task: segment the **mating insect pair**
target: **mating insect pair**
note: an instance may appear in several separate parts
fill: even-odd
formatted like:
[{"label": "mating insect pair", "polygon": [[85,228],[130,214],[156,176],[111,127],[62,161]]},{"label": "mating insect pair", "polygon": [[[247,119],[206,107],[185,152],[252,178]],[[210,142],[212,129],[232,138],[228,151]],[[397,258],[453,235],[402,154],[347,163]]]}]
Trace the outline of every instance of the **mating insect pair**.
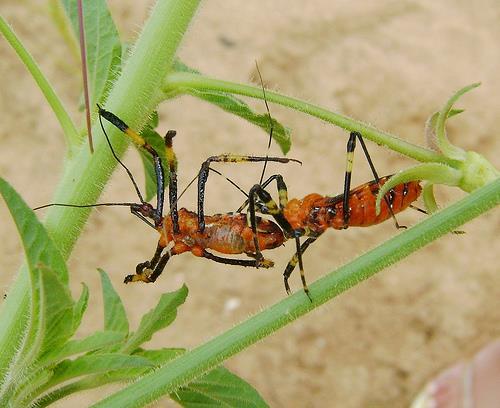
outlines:
[{"label": "mating insect pair", "polygon": [[[160,236],[156,250],[152,258],[137,265],[135,274],[126,276],[125,283],[138,281],[154,282],[162,272],[170,257],[186,252],[221,263],[233,265],[268,268],[273,266],[273,262],[264,258],[260,251],[266,249],[273,249],[283,244],[284,238],[282,230],[274,222],[258,217],[254,217],[255,235],[251,227],[247,225],[247,214],[237,213],[218,214],[204,217],[203,229],[198,227],[198,214],[183,208],[177,209],[177,160],[171,144],[176,131],[168,131],[165,137],[165,150],[170,174],[168,187],[170,210],[169,215],[163,216],[165,180],[162,162],[159,154],[149,143],[114,114],[98,106],[100,124],[112,154],[127,173],[138,195],[140,203],[105,203],[86,205],[53,203],[35,208],[35,210],[52,206],[84,208],[99,206],[128,206],[132,213],[159,232]],[[130,171],[117,156],[105,131],[102,118],[108,121],[132,139],[134,143],[151,155],[156,176],[157,198],[156,207],[145,201]],[[267,161],[285,163],[295,160],[281,157],[262,157],[227,155],[214,156],[211,161],[231,162],[240,161]],[[207,250],[213,250],[223,254],[245,254],[253,259],[236,259],[217,256]]]},{"label": "mating insect pair", "polygon": [[[160,234],[157,248],[151,260],[138,264],[136,274],[127,276],[125,282],[137,281],[154,282],[161,273],[172,256],[187,252],[225,264],[267,268],[273,266],[273,262],[264,258],[261,251],[278,247],[287,239],[295,239],[297,251],[285,269],[284,282],[286,290],[290,292],[288,279],[298,263],[304,290],[308,293],[301,254],[328,228],[343,229],[354,226],[368,226],[380,223],[404,210],[419,197],[421,189],[417,182],[405,183],[392,188],[383,199],[380,214],[375,214],[375,203],[378,190],[391,176],[378,177],[361,135],[355,132],[351,133],[348,144],[348,158],[343,194],[333,197],[311,194],[302,199],[288,200],[287,188],[282,176],[278,174],[269,177],[264,183],[253,186],[244,205],[235,213],[204,216],[205,187],[212,162],[274,162],[287,163],[295,160],[280,157],[244,156],[228,154],[210,157],[202,165],[198,177],[198,214],[184,209],[177,210],[176,158],[172,148],[173,131],[168,132],[165,138],[170,176],[169,188],[170,216],[162,216],[164,179],[159,156],[143,139],[112,113],[100,109],[100,115],[131,137],[140,146],[146,149],[154,157],[157,176],[158,203],[156,209],[144,201],[131,207],[132,213],[154,221],[154,226]],[[374,180],[351,190],[352,159],[357,138],[360,142],[374,175]],[[274,180],[278,184],[279,202],[278,206],[265,188]],[[246,254],[251,260],[227,258],[212,254],[207,248],[223,254]],[[276,223],[257,216],[257,212],[271,215]],[[248,214],[241,213],[247,204]],[[300,238],[304,236],[308,237],[301,245]]]},{"label": "mating insect pair", "polygon": [[[343,193],[334,197],[325,196],[315,193],[310,194],[302,199],[288,199],[287,187],[282,176],[278,174],[272,175],[263,183],[254,185],[250,190],[247,200],[237,211],[242,211],[248,204],[248,215],[254,236],[257,258],[259,254],[259,242],[256,238],[258,231],[256,212],[272,216],[283,232],[284,240],[295,239],[296,251],[283,272],[286,292],[290,294],[289,278],[298,263],[304,291],[310,297],[305,277],[302,256],[306,249],[329,228],[338,229],[345,229],[349,227],[366,227],[380,223],[392,217],[397,228],[406,228],[397,223],[395,215],[409,207],[421,194],[421,185],[416,181],[400,184],[390,189],[381,202],[380,214],[376,213],[376,200],[380,187],[388,181],[391,176],[379,177],[376,171],[361,134],[357,132],[351,132],[347,146],[347,161]],[[350,190],[355,144],[358,139],[374,176],[371,181]],[[199,230],[204,231],[204,206],[205,184],[209,175],[210,163],[219,159],[215,157],[204,162],[199,174],[198,219]],[[277,204],[265,188],[274,181],[276,181],[279,199]],[[308,237],[301,245],[300,237]],[[267,158],[254,159],[251,161],[261,161]]]},{"label": "mating insect pair", "polygon": [[[286,163],[297,160],[280,157],[244,156],[228,154],[210,157],[202,165],[198,177],[198,213],[177,207],[177,162],[171,143],[176,131],[168,131],[165,137],[166,155],[170,174],[168,190],[169,194],[170,214],[163,216],[165,180],[161,158],[156,150],[114,114],[99,107],[99,117],[103,131],[112,153],[121,166],[126,170],[137,192],[140,203],[109,203],[90,205],[52,204],[77,207],[86,207],[104,205],[117,205],[128,206],[132,213],[157,230],[160,236],[155,253],[151,259],[137,265],[135,274],[126,276],[125,283],[138,281],[154,282],[162,272],[171,257],[186,252],[221,263],[233,265],[268,268],[273,266],[273,262],[264,258],[261,251],[276,248],[289,239],[295,239],[296,252],[285,269],[284,282],[286,290],[290,293],[288,279],[298,263],[305,293],[310,297],[305,277],[302,256],[306,249],[328,228],[343,229],[353,226],[368,226],[380,223],[402,211],[418,198],[421,190],[418,182],[400,184],[389,191],[382,202],[380,214],[375,214],[375,203],[378,190],[391,176],[378,177],[361,136],[358,132],[351,133],[348,144],[348,156],[343,195],[328,197],[313,193],[301,199],[288,200],[287,188],[282,176],[278,174],[269,177],[265,182],[254,185],[247,195],[247,199],[237,212],[208,216],[204,215],[204,195],[211,162],[275,162]],[[116,155],[106,134],[101,118],[108,120],[152,156],[156,175],[157,193],[156,208],[144,200],[131,173]],[[353,154],[357,138],[360,142],[374,175],[374,180],[350,190]],[[279,197],[278,204],[273,200],[266,187],[276,180]],[[212,250],[226,255],[245,254],[253,259],[235,259],[215,255],[207,250]],[[256,216],[257,212],[272,216],[275,222]],[[301,245],[300,238],[304,236],[308,237]],[[248,213],[241,213],[248,204]]]},{"label": "mating insect pair", "polygon": [[[167,132],[165,139],[166,155],[170,172],[168,189],[169,193],[170,213],[166,216],[162,215],[164,182],[163,170],[158,153],[139,135],[128,127],[122,120],[112,113],[99,108],[99,115],[107,120],[133,139],[135,143],[150,153],[154,159],[157,184],[157,207],[155,208],[140,197],[141,204],[130,204],[131,211],[151,225],[149,218],[153,221],[152,226],[161,234],[153,258],[137,265],[135,275],[128,275],[125,279],[125,283],[138,281],[154,282],[162,272],[170,257],[187,252],[224,264],[268,268],[274,265],[272,261],[264,259],[259,249],[273,249],[283,244],[283,234],[279,226],[268,220],[255,216],[253,229],[247,225],[246,215],[241,213],[231,213],[203,216],[203,228],[198,227],[199,218],[197,214],[184,208],[177,209],[177,161],[172,146],[172,140],[175,135],[174,131]],[[221,155],[216,157],[212,157],[211,161],[229,162],[240,161],[261,161],[264,157]],[[252,260],[227,258],[212,254],[207,248],[223,254],[247,254]],[[287,163],[294,159],[278,157],[267,157],[268,161]]]}]

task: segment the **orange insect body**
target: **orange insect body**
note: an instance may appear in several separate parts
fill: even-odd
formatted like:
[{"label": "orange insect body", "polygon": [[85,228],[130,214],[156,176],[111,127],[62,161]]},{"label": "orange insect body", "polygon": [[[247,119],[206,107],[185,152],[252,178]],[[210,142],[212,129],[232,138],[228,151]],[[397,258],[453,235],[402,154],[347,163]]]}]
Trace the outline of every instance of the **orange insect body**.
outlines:
[{"label": "orange insect body", "polygon": [[349,192],[349,220],[347,225],[344,224],[343,196],[327,197],[316,194],[310,194],[300,200],[296,199],[290,200],[284,209],[284,216],[294,229],[304,229],[316,233],[323,233],[327,228],[342,229],[354,226],[366,227],[383,222],[392,216],[387,201],[391,204],[392,213],[396,214],[404,210],[419,197],[421,190],[420,184],[416,181],[400,184],[391,189],[386,195],[387,200],[381,200],[381,209],[380,214],[376,215],[375,207],[376,197],[379,189],[391,176],[380,177],[379,183],[373,181],[362,185]]},{"label": "orange insect body", "polygon": [[[159,246],[166,247],[170,242],[174,242],[174,250],[176,254],[189,251],[201,257],[204,249],[211,249],[224,254],[254,254],[256,250],[253,239],[253,233],[251,227],[247,225],[247,215],[242,213],[232,213],[218,214],[211,216],[205,216],[206,227],[202,233],[198,229],[198,214],[181,207],[179,211],[179,222],[180,232],[174,235],[171,216],[163,217],[163,222],[157,228],[160,234]],[[257,236],[260,249],[273,249],[283,244],[285,238],[281,229],[278,225],[271,221],[257,217]]]}]

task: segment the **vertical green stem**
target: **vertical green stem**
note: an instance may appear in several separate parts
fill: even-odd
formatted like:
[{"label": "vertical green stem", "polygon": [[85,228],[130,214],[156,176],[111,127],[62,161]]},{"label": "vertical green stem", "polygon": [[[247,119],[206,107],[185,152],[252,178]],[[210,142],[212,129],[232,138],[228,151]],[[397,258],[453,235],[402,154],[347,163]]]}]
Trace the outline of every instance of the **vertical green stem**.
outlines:
[{"label": "vertical green stem", "polygon": [[[171,68],[174,57],[181,40],[199,4],[199,0],[159,0],[152,10],[150,17],[145,26],[120,77],[113,88],[108,99],[107,108],[113,111],[135,128],[140,128],[146,121],[160,99],[162,81]],[[83,144],[73,157],[66,163],[65,170],[54,197],[54,202],[91,204],[96,201],[116,165],[96,125],[93,134],[98,136],[95,141],[95,153],[91,156],[87,145]],[[1,311],[0,320],[0,373],[3,374],[12,359],[25,331],[29,310],[29,284],[26,273],[21,273],[15,282]],[[45,224],[50,235],[61,251],[64,258],[68,257],[88,216],[89,211],[76,211],[70,208],[54,208],[48,212]],[[118,132],[110,128],[109,132],[114,146],[118,154],[122,155],[128,143]]]}]

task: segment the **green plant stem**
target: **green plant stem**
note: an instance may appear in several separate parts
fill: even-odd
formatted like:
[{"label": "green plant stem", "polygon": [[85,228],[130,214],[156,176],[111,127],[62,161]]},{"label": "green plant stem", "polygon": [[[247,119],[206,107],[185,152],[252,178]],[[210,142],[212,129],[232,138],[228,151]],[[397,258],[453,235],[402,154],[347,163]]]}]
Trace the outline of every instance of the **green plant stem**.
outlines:
[{"label": "green plant stem", "polygon": [[[160,0],[152,10],[150,18],[146,24],[122,73],[112,89],[108,99],[107,107],[121,117],[133,127],[140,128],[146,121],[160,99],[160,87],[163,79],[171,68],[174,57],[181,40],[199,4],[199,0]],[[96,201],[116,164],[103,138],[95,125],[95,153],[91,155],[87,146],[84,142],[73,158],[66,163],[63,176],[54,197],[54,202],[91,204]],[[24,335],[29,311],[29,283],[24,266],[8,295],[1,312],[0,319],[0,372],[6,369]],[[65,259],[67,259],[88,216],[89,211],[53,207],[48,211],[45,225],[49,233]],[[122,155],[129,142],[120,133],[110,127],[109,132],[116,153]]]},{"label": "green plant stem", "polygon": [[[459,164],[434,151],[409,143],[390,134],[379,130],[362,122],[334,112],[329,111],[316,105],[266,89],[266,98],[269,102],[273,102],[305,113],[350,131],[358,131],[366,138],[380,145],[384,145],[393,150],[421,162],[438,162],[450,165],[455,165]],[[262,88],[211,78],[202,75],[186,72],[170,72],[164,83],[164,90],[166,95],[173,93],[184,93],[196,95],[196,91],[217,91],[263,99]]]},{"label": "green plant stem", "polygon": [[199,377],[206,371],[219,365],[226,359],[275,331],[355,285],[368,278],[384,268],[400,260],[441,236],[457,229],[457,227],[500,204],[500,178],[477,190],[463,199],[386,242],[344,266],[322,278],[310,286],[311,295],[314,302],[310,303],[303,291],[299,291],[219,336],[183,355],[120,391],[94,405],[94,407],[141,407],[166,394],[172,393],[181,386],[186,384]]},{"label": "green plant stem", "polygon": [[29,71],[39,87],[56,116],[63,130],[69,155],[70,156],[77,147],[81,139],[76,128],[53,88],[45,77],[29,52],[23,46],[11,28],[4,19],[0,15],[0,31],[18,55]]}]

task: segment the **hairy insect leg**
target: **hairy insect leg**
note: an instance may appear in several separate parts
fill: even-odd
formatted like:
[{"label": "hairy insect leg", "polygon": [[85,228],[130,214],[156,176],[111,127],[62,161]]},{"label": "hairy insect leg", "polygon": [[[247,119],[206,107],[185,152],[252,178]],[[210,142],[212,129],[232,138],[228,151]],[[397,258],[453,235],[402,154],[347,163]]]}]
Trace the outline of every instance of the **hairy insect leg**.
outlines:
[{"label": "hairy insect leg", "polygon": [[354,158],[354,152],[356,145],[356,138],[359,133],[355,132],[351,132],[347,143],[346,166],[344,182],[343,203],[343,216],[344,228],[347,228],[349,222],[350,214],[349,197],[352,175],[353,164]]},{"label": "hairy insect leg", "polygon": [[164,269],[168,261],[171,257],[179,254],[181,252],[176,252],[175,247],[171,249],[170,249],[162,256],[149,277],[149,282],[155,282],[158,277],[160,276]]},{"label": "hairy insect leg", "polygon": [[124,283],[135,282],[139,282],[152,283],[156,281],[163,271],[168,261],[171,257],[179,254],[185,252],[185,250],[177,250],[176,245],[170,249],[164,254],[160,257],[162,251],[158,252],[158,248],[152,261],[148,261],[138,264],[136,268],[136,274],[132,275],[129,275],[125,277]]},{"label": "hairy insect leg", "polygon": [[[281,174],[276,174],[269,177],[265,182],[261,184],[262,189],[265,189],[272,181],[276,180],[279,198],[279,204],[280,210],[283,210],[286,206],[288,202],[288,194],[287,187]],[[242,212],[249,203],[248,197],[243,204],[235,212]]]},{"label": "hairy insect leg", "polygon": [[301,275],[302,285],[303,283],[304,290],[310,300],[312,301],[306,281],[305,276],[302,259],[302,255],[305,251],[319,236],[314,236],[307,238],[301,246],[297,236],[296,241],[297,251],[289,262],[283,274],[284,278],[284,282],[285,288],[287,293],[290,294],[291,292],[288,280],[292,273],[298,262]]},{"label": "hairy insect leg", "polygon": [[249,195],[249,212],[247,215],[247,224],[248,222],[248,216],[250,221],[250,225],[253,233],[252,235],[255,249],[255,259],[258,261],[264,258],[261,252],[258,239],[257,230],[256,214],[255,207],[255,188],[260,185],[256,185],[250,190]]},{"label": "hairy insect leg", "polygon": [[286,163],[293,162],[302,163],[295,159],[280,157],[254,156],[230,154],[223,154],[221,155],[209,157],[202,165],[198,175],[198,228],[201,233],[205,229],[204,211],[205,191],[210,169],[210,164],[215,162],[228,163],[255,162],[264,162],[269,161],[273,162]]},{"label": "hairy insect leg", "polygon": [[147,282],[151,282],[150,278],[160,259],[163,251],[165,247],[159,244],[158,244],[154,254],[151,260],[140,263],[136,266],[136,273],[133,275],[127,275],[124,280],[124,284],[125,283],[140,281]]},{"label": "hairy insect leg", "polygon": [[268,214],[272,216],[280,227],[284,230],[285,235],[289,238],[295,236],[295,232],[288,221],[283,214],[283,210],[288,200],[286,187],[281,177],[283,191],[280,189],[280,197],[279,206],[272,197],[261,185],[257,184],[252,187],[249,193],[249,215],[255,215],[257,203],[259,203],[259,211],[265,214]]},{"label": "hairy insect leg", "polygon": [[[268,192],[260,185],[256,184],[249,190],[249,209],[247,215],[247,222],[249,221],[253,234],[253,238],[255,250],[255,255],[257,259],[263,259],[263,257],[259,247],[257,226],[256,207],[257,199],[262,203],[263,208],[260,208],[261,212],[271,215],[277,222],[284,232],[288,237],[293,236],[295,232],[284,216],[281,205],[284,201],[280,201],[280,208],[276,203]],[[286,189],[286,185],[285,188],[285,197],[287,200]]]},{"label": "hairy insect leg", "polygon": [[[374,180],[379,184],[380,179],[362,136],[359,132],[351,132],[348,141],[347,145],[346,166],[343,197],[344,220],[344,228],[348,228],[349,224],[350,214],[349,200],[351,183],[352,170],[353,166],[354,152],[356,145],[356,139],[359,141],[367,161],[374,177]],[[407,227],[399,224],[393,212],[390,200],[387,196],[383,196],[389,211],[397,229],[406,229]]]},{"label": "hairy insect leg", "polygon": [[288,199],[286,186],[281,176],[276,175],[269,178],[269,182],[276,179],[278,186],[280,201],[279,207],[268,192],[260,185],[256,185],[249,191],[249,213],[256,249],[258,249],[258,245],[256,225],[255,207],[256,197],[262,202],[264,212],[271,215],[282,229],[287,237],[294,237],[296,244],[296,253],[288,265],[284,273],[284,282],[287,293],[291,293],[288,281],[289,277],[298,262],[303,287],[306,294],[312,303],[312,300],[306,280],[305,275],[302,257],[303,253],[308,246],[317,239],[317,236],[309,237],[301,246],[300,237],[304,231],[300,230],[294,230],[286,219],[283,213],[283,209],[286,205]]},{"label": "hairy insect leg", "polygon": [[173,149],[173,139],[176,134],[176,130],[169,130],[165,136],[165,143],[166,155],[169,168],[169,198],[170,214],[172,221],[172,225],[174,234],[178,234],[180,230],[179,223],[178,208],[177,204],[178,200],[177,179],[177,159],[175,153]]},{"label": "hairy insect leg", "polygon": [[120,165],[125,169],[135,188],[141,202],[144,204],[144,200],[134,179],[131,173],[125,165],[123,164],[114,151],[103,125],[101,118],[105,119],[130,138],[138,146],[146,150],[152,157],[155,171],[157,188],[157,207],[151,215],[156,226],[161,222],[163,214],[164,196],[164,190],[165,184],[163,168],[161,163],[161,159],[155,149],[140,135],[128,126],[126,123],[111,112],[105,110],[99,105],[97,105],[98,109],[100,124],[109,146],[113,155]]},{"label": "hairy insect leg", "polygon": [[[225,264],[242,266],[247,267],[257,267],[270,268],[274,266],[274,262],[270,260],[264,258],[260,259],[256,257],[254,260],[236,259],[230,258],[226,258],[215,255],[203,249],[201,256],[207,259],[220,263]],[[253,257],[253,254],[246,254]]]}]

